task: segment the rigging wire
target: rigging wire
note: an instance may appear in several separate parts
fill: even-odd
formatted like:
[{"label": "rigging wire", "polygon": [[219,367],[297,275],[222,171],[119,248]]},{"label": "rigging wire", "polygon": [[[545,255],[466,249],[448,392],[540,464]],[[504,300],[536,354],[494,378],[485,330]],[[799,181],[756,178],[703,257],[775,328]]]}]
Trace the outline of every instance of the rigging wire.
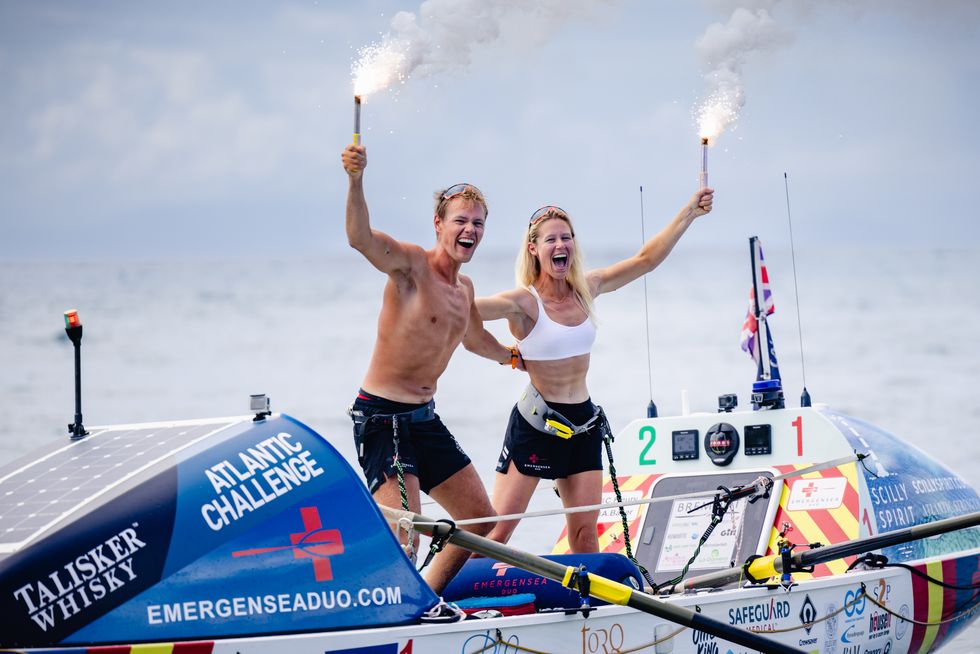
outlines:
[{"label": "rigging wire", "polygon": [[807,407],[811,405],[811,399],[806,387],[805,364],[805,360],[803,349],[802,326],[800,316],[800,308],[794,245],[788,185],[788,175],[784,171],[784,185],[786,198],[787,214],[789,229],[794,288],[796,306],[798,330],[800,345],[801,367],[803,386],[803,390],[801,396],[801,406]]},{"label": "rigging wire", "polygon": [[[647,283],[647,274],[643,274],[646,338],[647,352],[649,395],[650,400],[647,409],[647,418],[653,418],[658,416],[657,408],[653,400],[652,385],[652,368],[648,294]],[[639,190],[640,207],[641,229],[641,246],[646,242],[645,233],[645,223],[643,197],[643,188],[641,184]]]}]

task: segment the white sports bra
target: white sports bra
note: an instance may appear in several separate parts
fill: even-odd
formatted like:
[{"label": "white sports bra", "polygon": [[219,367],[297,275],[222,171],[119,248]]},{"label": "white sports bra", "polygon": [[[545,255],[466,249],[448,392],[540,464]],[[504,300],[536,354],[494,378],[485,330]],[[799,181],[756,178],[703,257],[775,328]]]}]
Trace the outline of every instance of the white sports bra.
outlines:
[{"label": "white sports bra", "polygon": [[596,327],[588,316],[582,323],[574,326],[567,326],[556,322],[549,317],[541,299],[532,285],[528,289],[537,300],[539,313],[537,321],[528,335],[522,340],[517,341],[522,358],[529,360],[558,360],[589,353],[596,337]]}]

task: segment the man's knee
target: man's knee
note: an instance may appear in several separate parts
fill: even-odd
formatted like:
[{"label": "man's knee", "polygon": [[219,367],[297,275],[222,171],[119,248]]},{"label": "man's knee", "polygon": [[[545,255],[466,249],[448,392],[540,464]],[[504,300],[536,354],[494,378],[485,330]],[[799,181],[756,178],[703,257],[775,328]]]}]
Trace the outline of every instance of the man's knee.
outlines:
[{"label": "man's knee", "polygon": [[487,537],[491,532],[493,528],[493,523],[488,522],[486,523],[479,523],[467,526],[467,530],[475,534],[483,537]]}]

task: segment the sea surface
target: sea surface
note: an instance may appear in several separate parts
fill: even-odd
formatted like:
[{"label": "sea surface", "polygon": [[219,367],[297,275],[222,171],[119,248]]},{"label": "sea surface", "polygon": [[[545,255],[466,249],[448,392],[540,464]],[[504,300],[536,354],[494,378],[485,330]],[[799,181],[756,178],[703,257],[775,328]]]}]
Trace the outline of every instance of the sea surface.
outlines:
[{"label": "sea surface", "polygon": [[[72,350],[63,330],[63,311],[77,308],[85,328],[82,348],[83,410],[85,426],[245,414],[250,393],[268,393],[274,410],[291,414],[328,438],[356,466],[347,412],[371,355],[384,277],[351,251],[300,260],[258,248],[253,258],[138,261],[5,260],[0,268],[0,466],[42,444],[64,438],[74,412]],[[770,321],[789,405],[797,405],[804,379],[813,400],[876,424],[911,442],[976,486],[980,481],[980,320],[980,250],[798,250],[795,285],[790,250],[765,249],[776,307]],[[662,416],[681,413],[683,394],[691,411],[715,411],[719,394],[738,393],[740,406],[747,406],[755,366],[738,345],[751,279],[747,248],[692,250],[681,243],[668,260],[646,278],[598,299],[599,333],[588,382],[594,401],[603,405],[616,431],[643,414],[652,394]],[[468,452],[489,489],[509,410],[526,381],[524,374],[479,358],[459,348],[436,393],[437,411]],[[482,296],[513,286],[513,255],[480,251],[464,269]],[[563,521],[554,517],[521,524],[511,544],[538,552],[549,552]],[[974,625],[943,652],[974,652],[980,639],[980,626]],[[587,253],[590,267],[606,265],[634,253],[628,250]],[[543,483],[530,509],[558,507],[557,498]],[[503,322],[488,325],[504,343],[512,342]],[[422,511],[440,517],[438,506],[425,504]],[[794,286],[799,288],[799,324]]]}]

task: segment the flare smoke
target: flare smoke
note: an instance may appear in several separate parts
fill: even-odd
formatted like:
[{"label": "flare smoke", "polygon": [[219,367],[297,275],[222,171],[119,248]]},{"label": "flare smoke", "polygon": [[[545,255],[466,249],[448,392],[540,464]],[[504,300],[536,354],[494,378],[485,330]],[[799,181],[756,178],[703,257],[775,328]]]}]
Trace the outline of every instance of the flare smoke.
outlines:
[{"label": "flare smoke", "polygon": [[696,43],[705,71],[706,90],[703,99],[697,110],[700,136],[712,142],[727,128],[734,124],[745,101],[742,76],[744,64],[751,53],[771,51],[789,42],[791,37],[788,32],[779,26],[768,12],[779,0],[770,0],[755,9],[736,8],[726,23],[717,23],[710,25]]},{"label": "flare smoke", "polygon": [[391,21],[391,30],[378,42],[361,49],[353,66],[354,94],[363,97],[388,88],[395,83],[403,83],[411,76],[420,77],[468,66],[473,46],[491,43],[499,38],[506,19],[512,16],[519,19],[524,30],[533,32],[541,38],[554,31],[570,18],[585,14],[595,5],[610,4],[612,0],[537,0],[532,3],[525,0],[424,0],[417,14],[402,11],[396,14]]}]

